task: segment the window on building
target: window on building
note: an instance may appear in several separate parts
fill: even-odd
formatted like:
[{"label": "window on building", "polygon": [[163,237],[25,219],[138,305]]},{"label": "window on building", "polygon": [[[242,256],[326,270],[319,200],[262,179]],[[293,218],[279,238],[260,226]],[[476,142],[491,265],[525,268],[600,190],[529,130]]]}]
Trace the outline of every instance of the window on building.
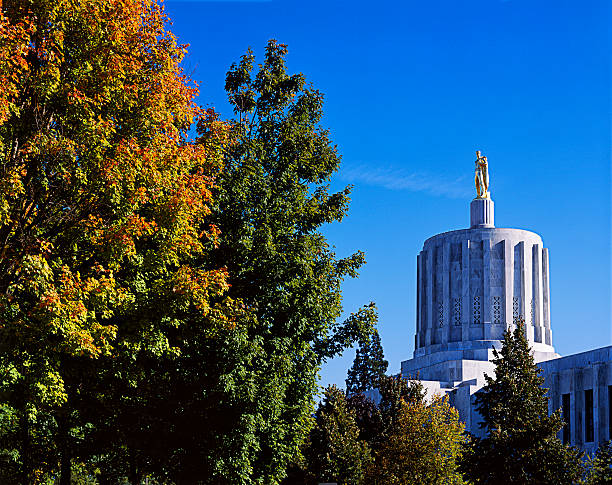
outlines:
[{"label": "window on building", "polygon": [[[562,395],[562,419],[564,420],[565,424],[562,431],[562,438],[564,444],[569,444],[571,439],[571,423],[570,400],[570,394],[568,393]],[[612,389],[612,386],[609,387]]]},{"label": "window on building", "polygon": [[593,411],[593,390],[584,390],[585,402],[585,442],[594,442],[594,434]]}]

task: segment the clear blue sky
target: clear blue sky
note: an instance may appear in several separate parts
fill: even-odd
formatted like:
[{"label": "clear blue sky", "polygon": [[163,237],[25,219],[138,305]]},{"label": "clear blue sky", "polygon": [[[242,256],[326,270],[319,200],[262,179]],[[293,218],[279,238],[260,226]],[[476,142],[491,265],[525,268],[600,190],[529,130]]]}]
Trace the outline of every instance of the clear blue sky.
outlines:
[{"label": "clear blue sky", "polygon": [[[217,108],[226,118],[231,116],[223,89],[226,70],[250,45],[259,57],[270,37],[289,45],[288,69],[302,72],[326,97],[324,122],[343,156],[343,168],[333,182],[338,188],[348,183],[355,184],[349,218],[325,231],[340,256],[364,249],[368,262],[359,279],[344,284],[345,309],[349,312],[372,300],[379,307],[381,339],[392,373],[399,372],[401,361],[412,357],[415,326],[415,262],[424,240],[437,233],[469,226],[469,201],[474,197],[473,162],[476,148],[488,155],[497,227],[520,227],[539,233],[550,251],[551,317],[555,350],[564,355],[611,344],[611,112],[610,3],[603,0],[541,0],[351,1],[185,1],[167,0],[166,7],[180,41],[191,44],[184,68],[201,85],[200,104]],[[342,384],[354,356],[354,350],[324,366],[321,382]]]}]

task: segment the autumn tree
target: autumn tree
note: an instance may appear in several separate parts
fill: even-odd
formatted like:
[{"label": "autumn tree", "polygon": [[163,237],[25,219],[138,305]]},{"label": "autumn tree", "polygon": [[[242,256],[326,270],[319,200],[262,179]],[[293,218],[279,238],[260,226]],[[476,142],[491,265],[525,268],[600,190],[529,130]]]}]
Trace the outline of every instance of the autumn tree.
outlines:
[{"label": "autumn tree", "polygon": [[348,371],[348,375],[346,381],[346,390],[349,395],[355,393],[378,387],[378,382],[385,374],[388,367],[388,363],[384,358],[384,354],[379,333],[375,328],[370,340],[365,343],[357,349],[355,358],[351,367]]},{"label": "autumn tree", "polygon": [[573,484],[579,479],[583,471],[580,452],[563,444],[557,436],[563,425],[559,409],[548,415],[547,389],[542,387],[544,380],[539,369],[535,364],[524,330],[524,321],[518,321],[515,330],[505,332],[500,352],[494,348],[495,377],[485,376],[486,384],[476,396],[476,406],[483,419],[482,425],[486,430],[486,438],[473,438],[463,464],[464,471],[472,482],[487,484],[497,483],[532,484],[546,483]]},{"label": "autumn tree", "polygon": [[346,400],[349,408],[355,415],[355,419],[360,431],[360,438],[366,441],[375,452],[380,444],[387,440],[395,425],[404,402],[415,403],[423,403],[426,394],[422,385],[419,380],[408,380],[400,376],[389,376],[383,375],[378,379],[377,390],[379,394],[379,399],[377,405],[374,400],[374,395],[362,392],[351,393]]},{"label": "autumn tree", "polygon": [[458,464],[462,451],[462,444],[465,440],[464,425],[460,422],[457,410],[449,404],[448,397],[434,396],[429,404],[422,400],[401,400],[397,414],[385,440],[381,442],[376,451],[375,462],[368,476],[368,483],[377,484],[428,484],[460,484],[464,483]]},{"label": "autumn tree", "polygon": [[[60,484],[70,484],[72,463],[123,448],[129,456],[132,447],[116,419],[128,414],[116,404],[151,403],[146,380],[155,370],[182,357],[187,335],[231,331],[239,308],[221,295],[227,288],[227,271],[204,258],[217,242],[218,229],[208,221],[214,179],[221,167],[221,155],[228,138],[227,126],[194,104],[197,91],[179,68],[186,50],[165,27],[166,19],[156,0],[5,0],[0,6],[0,272],[0,471],[2,483],[36,483],[54,475]],[[195,120],[207,134],[207,144],[196,144],[188,140],[187,132]],[[135,458],[131,458],[133,484],[139,477]],[[104,438],[104,427],[114,432]]]}]

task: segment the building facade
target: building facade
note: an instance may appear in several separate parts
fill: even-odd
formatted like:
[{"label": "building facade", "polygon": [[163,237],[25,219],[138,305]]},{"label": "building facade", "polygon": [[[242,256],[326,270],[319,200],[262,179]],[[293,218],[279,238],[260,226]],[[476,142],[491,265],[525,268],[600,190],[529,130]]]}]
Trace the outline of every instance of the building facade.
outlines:
[{"label": "building facade", "polygon": [[591,452],[612,437],[612,346],[563,357],[554,351],[550,313],[549,272],[548,251],[538,234],[526,230],[494,227],[494,203],[489,194],[487,173],[485,190],[479,190],[479,196],[470,203],[470,228],[442,233],[427,239],[417,259],[417,299],[414,358],[401,362],[402,377],[420,379],[430,395],[434,393],[447,393],[471,433],[481,436],[480,417],[474,406],[474,394],[485,385],[484,374],[494,376],[493,348],[500,349],[504,331],[513,328],[516,321],[523,320],[536,363],[542,370],[549,397],[549,411],[561,408],[567,425],[558,436],[565,442]]}]

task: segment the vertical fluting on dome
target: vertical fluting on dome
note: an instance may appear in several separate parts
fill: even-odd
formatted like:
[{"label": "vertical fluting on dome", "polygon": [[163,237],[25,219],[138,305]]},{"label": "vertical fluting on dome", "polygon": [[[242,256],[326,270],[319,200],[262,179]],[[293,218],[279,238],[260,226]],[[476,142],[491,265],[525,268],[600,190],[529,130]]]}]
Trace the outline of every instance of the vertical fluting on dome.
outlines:
[{"label": "vertical fluting on dome", "polygon": [[463,230],[440,234],[426,241],[423,249],[417,257],[417,329],[415,339],[415,351],[430,353],[442,348],[462,348],[465,343],[478,341],[501,340],[504,331],[520,319],[526,322],[528,339],[533,343],[551,347],[548,251],[544,248],[540,237],[532,232],[515,229],[491,229]]}]

